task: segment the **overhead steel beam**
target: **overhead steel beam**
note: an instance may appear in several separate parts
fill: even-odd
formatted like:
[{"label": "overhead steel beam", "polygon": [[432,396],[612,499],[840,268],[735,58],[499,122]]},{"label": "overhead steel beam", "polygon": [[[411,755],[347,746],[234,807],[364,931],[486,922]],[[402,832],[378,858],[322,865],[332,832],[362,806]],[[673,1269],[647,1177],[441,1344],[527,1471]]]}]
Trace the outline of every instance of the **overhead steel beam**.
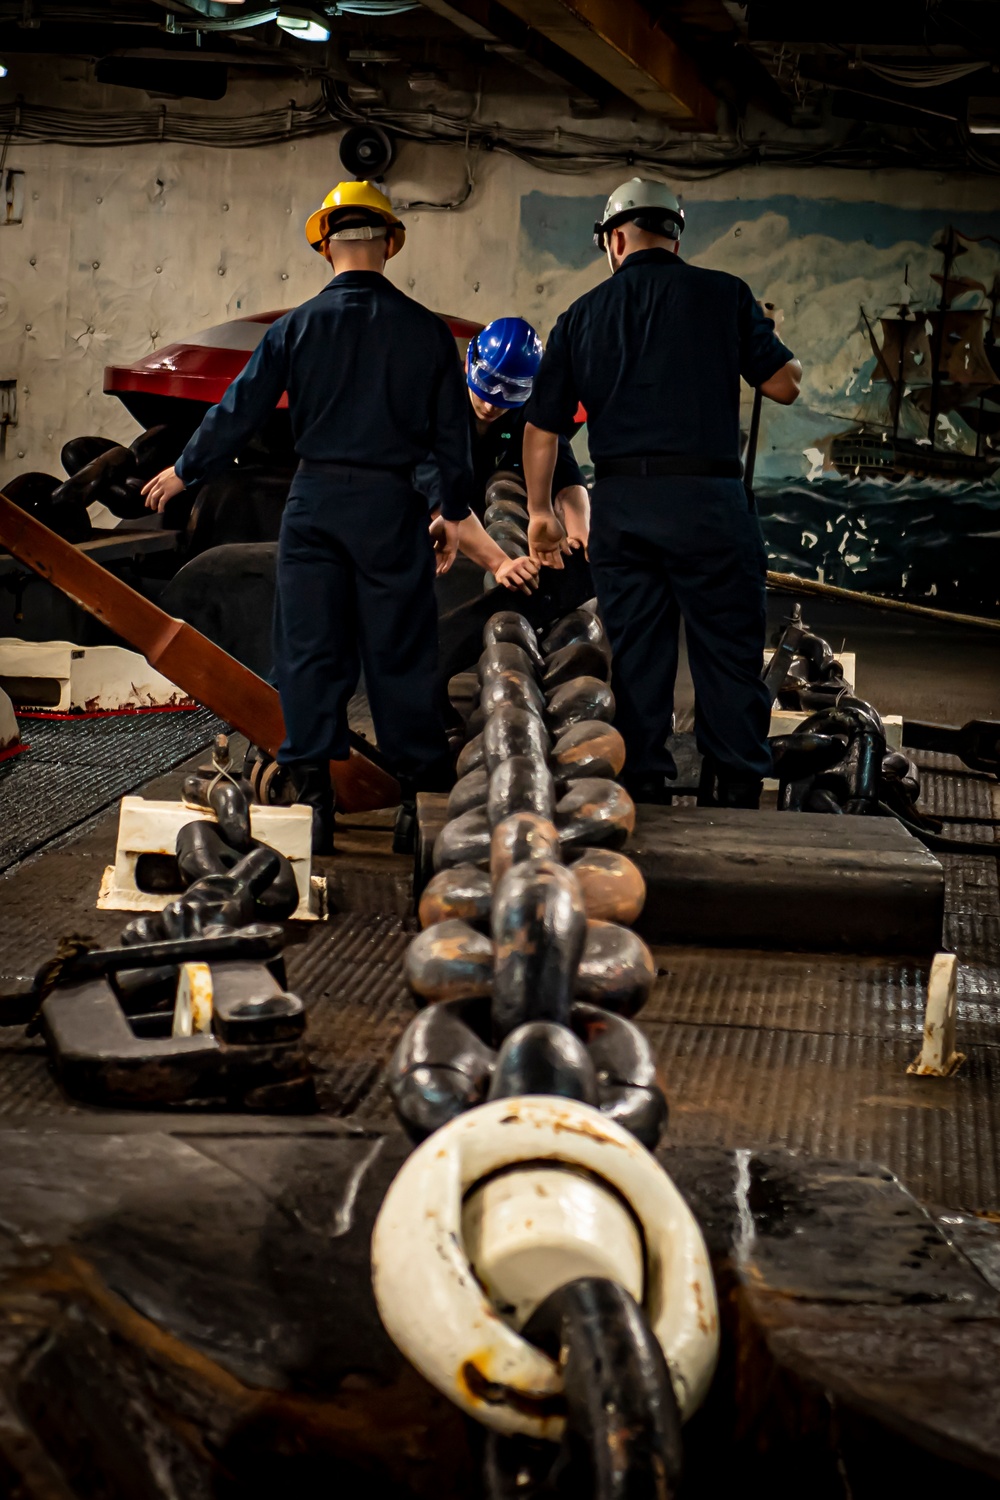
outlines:
[{"label": "overhead steel beam", "polygon": [[503,6],[645,110],[669,119],[672,123],[713,132],[716,128],[717,98],[702,80],[693,61],[650,17],[635,0],[502,0]]}]

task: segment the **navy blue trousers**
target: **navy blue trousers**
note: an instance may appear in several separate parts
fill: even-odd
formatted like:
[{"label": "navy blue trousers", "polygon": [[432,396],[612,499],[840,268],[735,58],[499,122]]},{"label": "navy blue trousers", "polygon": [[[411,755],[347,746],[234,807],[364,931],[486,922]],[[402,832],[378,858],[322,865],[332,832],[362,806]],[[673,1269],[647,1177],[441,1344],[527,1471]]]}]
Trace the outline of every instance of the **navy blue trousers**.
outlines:
[{"label": "navy blue trousers", "polygon": [[765,592],[766,557],[756,516],[750,512],[743,482],[729,479],[612,477],[600,481],[594,489],[589,554],[600,609],[614,650],[613,685],[617,706],[616,723],[626,741],[627,769],[633,773],[675,772],[665,741],[671,732],[681,616],[685,623],[688,655],[695,689],[695,732],[699,750],[723,765],[750,775],[771,774],[771,758],[766,744],[771,706],[760,677],[766,629]]},{"label": "navy blue trousers", "polygon": [[448,748],[435,697],[438,645],[433,553],[429,537],[426,501],[403,479],[385,471],[344,468],[333,476],[296,475],[283,516],[279,540],[274,635],[276,677],[287,731],[278,759],[284,763],[346,758],[349,752],[347,706],[358,684],[362,665],[379,748],[398,774],[428,786],[436,785],[448,763]]}]

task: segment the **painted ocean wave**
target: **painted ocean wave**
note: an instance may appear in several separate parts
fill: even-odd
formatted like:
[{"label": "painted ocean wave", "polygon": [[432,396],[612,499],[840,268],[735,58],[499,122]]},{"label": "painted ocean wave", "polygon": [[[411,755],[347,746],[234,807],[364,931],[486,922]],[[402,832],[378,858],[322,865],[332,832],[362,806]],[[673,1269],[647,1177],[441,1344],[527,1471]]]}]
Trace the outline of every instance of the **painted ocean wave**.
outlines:
[{"label": "painted ocean wave", "polygon": [[994,480],[973,484],[908,478],[899,483],[826,473],[813,480],[763,481],[754,488],[771,567],[833,584],[971,611],[1000,613],[1000,486]]}]

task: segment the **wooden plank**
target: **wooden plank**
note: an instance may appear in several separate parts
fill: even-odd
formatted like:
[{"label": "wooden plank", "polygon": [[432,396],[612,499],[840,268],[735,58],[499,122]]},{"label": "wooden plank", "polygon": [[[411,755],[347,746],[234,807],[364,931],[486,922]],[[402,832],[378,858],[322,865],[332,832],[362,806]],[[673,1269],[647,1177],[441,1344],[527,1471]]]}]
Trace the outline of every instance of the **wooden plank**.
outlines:
[{"label": "wooden plank", "polygon": [[503,0],[503,6],[646,110],[668,118],[676,124],[715,133],[717,98],[703,81],[694,62],[635,0]]}]

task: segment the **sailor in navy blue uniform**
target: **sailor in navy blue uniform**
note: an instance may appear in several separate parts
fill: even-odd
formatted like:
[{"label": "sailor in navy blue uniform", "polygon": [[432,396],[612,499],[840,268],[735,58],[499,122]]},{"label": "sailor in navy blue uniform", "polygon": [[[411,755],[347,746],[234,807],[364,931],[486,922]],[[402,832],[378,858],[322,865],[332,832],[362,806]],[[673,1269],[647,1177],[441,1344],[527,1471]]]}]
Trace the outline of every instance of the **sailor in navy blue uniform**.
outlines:
[{"label": "sailor in navy blue uniform", "polygon": [[[523,479],[523,447],[525,409],[542,356],[542,345],[533,327],[520,317],[497,318],[470,341],[466,358],[466,379],[469,396],[470,435],[475,483],[472,507],[482,520],[486,487],[494,474],[501,470]],[[579,526],[585,529],[589,513],[589,500],[581,470],[570,445],[568,431],[560,433],[552,485],[553,504],[572,538]]]},{"label": "sailor in navy blue uniform", "polygon": [[529,498],[531,555],[555,567],[568,544],[548,499],[558,437],[581,401],[586,410],[595,472],[589,553],[600,608],[613,648],[616,721],[627,743],[626,781],[637,800],[668,801],[676,768],[665,742],[671,732],[680,617],[685,620],[687,647],[696,696],[695,733],[721,805],[758,806],[762,777],[770,773],[768,696],[761,677],[765,630],[765,554],[753,502],[741,479],[740,377],[783,405],[797,398],[802,367],[780,340],[746,284],[735,276],[688,265],[676,254],[684,216],[676,197],[664,184],[633,179],[613,194],[594,236],[607,253],[613,276],[576,301],[560,318],[548,341],[527,411],[524,456]]},{"label": "sailor in navy blue uniform", "polygon": [[307,238],[332,264],[335,276],[320,294],[275,322],[221,402],[210,410],[175,465],[146,486],[147,504],[158,509],[183,486],[201,480],[240,451],[286,390],[299,465],[282,519],[277,574],[274,660],[287,733],[279,754],[297,799],[314,806],[314,845],[324,851],[332,844],[333,808],[328,762],[349,756],[347,709],[362,666],[379,748],[402,781],[405,802],[417,789],[442,790],[453,780],[447,741],[434,693],[438,651],[434,551],[428,532],[426,499],[413,487],[414,468],[432,453],[440,479],[439,571],[451,565],[458,545],[458,524],[468,515],[473,483],[465,388],[451,333],[443,321],[397,289],[382,275],[386,259],[400,248],[406,233],[383,194],[366,183],[342,183],[307,222]]},{"label": "sailor in navy blue uniform", "polygon": [[[463,555],[495,576],[497,582],[528,595],[538,584],[538,565],[527,558],[508,559],[477,523],[485,520],[487,488],[498,471],[524,482],[522,450],[525,425],[525,408],[542,355],[542,345],[534,328],[524,319],[514,316],[495,319],[469,341],[465,364],[468,399],[468,418],[474,478],[471,515],[461,527],[459,545]],[[556,460],[551,485],[554,508],[573,547],[585,547],[589,523],[589,495],[567,431],[558,435]],[[418,470],[416,484],[426,495],[433,511],[440,505],[440,485],[435,464],[429,461]],[[461,577],[445,586],[445,592],[464,597]]]}]

